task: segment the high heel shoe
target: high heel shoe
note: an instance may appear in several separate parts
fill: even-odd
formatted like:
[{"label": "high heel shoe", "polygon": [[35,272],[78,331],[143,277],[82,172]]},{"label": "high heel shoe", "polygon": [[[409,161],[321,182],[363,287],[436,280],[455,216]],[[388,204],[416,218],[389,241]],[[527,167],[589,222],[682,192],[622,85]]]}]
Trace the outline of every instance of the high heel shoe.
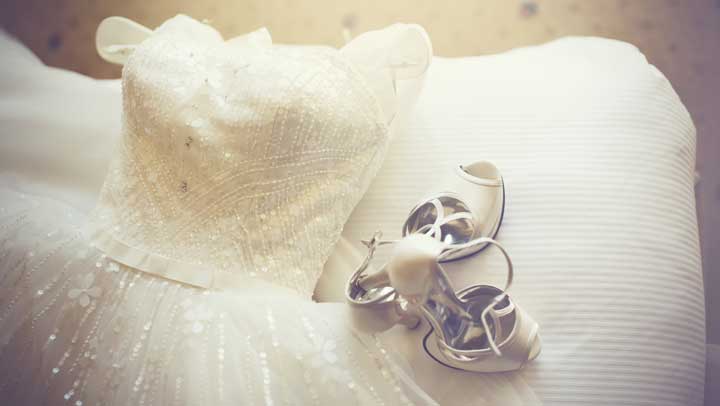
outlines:
[{"label": "high heel shoe", "polygon": [[[418,233],[429,235],[445,244],[445,250],[451,250],[452,254],[444,255],[442,261],[451,261],[475,254],[487,246],[487,244],[471,244],[462,249],[457,248],[480,237],[495,237],[502,223],[505,204],[505,191],[503,179],[495,165],[487,161],[479,161],[468,165],[460,165],[456,167],[448,187],[445,191],[433,194],[421,200],[411,210],[402,228],[402,237]],[[382,240],[377,243],[383,245],[397,242],[397,240]]]},{"label": "high heel shoe", "polygon": [[[471,286],[456,293],[440,263],[444,255],[451,255],[453,250],[447,251],[444,245],[426,235],[415,234],[407,237],[397,244],[393,255],[385,267],[390,284],[398,295],[406,300],[406,312],[411,313],[418,310],[432,327],[422,342],[426,351],[434,360],[448,367],[475,372],[500,372],[520,369],[539,355],[541,344],[538,334],[538,325],[510,299],[506,292],[512,283],[513,269],[510,257],[500,244],[490,238],[482,238],[471,241],[468,245],[480,244],[493,245],[503,254],[508,266],[508,278],[504,289],[483,285]],[[457,247],[461,249],[473,247]]]},{"label": "high heel shoe", "polygon": [[[491,162],[479,161],[468,165],[460,165],[454,169],[451,185],[446,192],[436,193],[422,200],[412,208],[402,230],[403,236],[419,233],[428,235],[443,244],[443,250],[448,252],[440,261],[448,261],[472,255],[483,249],[488,243],[467,244],[479,237],[496,235],[503,219],[505,199],[504,182],[498,170]],[[412,328],[418,324],[419,317],[409,314],[404,310],[407,303],[400,297],[396,295],[384,272],[369,273],[368,269],[377,248],[383,245],[394,244],[400,240],[382,240],[382,232],[376,232],[371,239],[362,241],[368,248],[368,253],[364,261],[351,276],[346,286],[345,297],[351,308],[351,316],[356,327],[362,331],[371,332],[383,331],[399,323]]]}]

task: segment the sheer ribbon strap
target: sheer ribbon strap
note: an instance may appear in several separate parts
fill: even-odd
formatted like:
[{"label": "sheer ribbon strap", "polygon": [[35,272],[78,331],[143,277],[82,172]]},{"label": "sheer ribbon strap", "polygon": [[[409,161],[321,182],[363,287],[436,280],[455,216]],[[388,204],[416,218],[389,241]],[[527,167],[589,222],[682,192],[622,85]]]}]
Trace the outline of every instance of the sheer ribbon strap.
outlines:
[{"label": "sheer ribbon strap", "polygon": [[432,60],[432,45],[426,32],[420,25],[399,23],[380,30],[370,31],[359,35],[340,49],[340,53],[364,76],[368,85],[377,97],[379,102],[383,109],[387,123],[393,123],[398,114],[405,114],[417,95],[421,82]]},{"label": "sheer ribbon strap", "polygon": [[[438,259],[442,259],[442,257],[449,255],[453,252],[474,244],[486,243],[495,246],[502,254],[507,264],[507,277],[506,282],[501,294],[496,296],[485,308],[480,315],[484,330],[488,332],[492,331],[487,319],[490,316],[495,318],[497,315],[494,311],[494,307],[507,297],[507,292],[512,285],[514,274],[512,261],[509,255],[503,246],[492,238],[482,237],[461,245],[442,253]],[[488,342],[494,353],[498,356],[503,356],[492,334],[487,334]]]},{"label": "sheer ribbon strap", "polygon": [[97,52],[104,60],[111,63],[123,65],[136,46],[150,36],[154,31],[132,20],[123,17],[113,16],[103,20],[97,28],[95,40]]},{"label": "sheer ribbon strap", "polygon": [[[128,58],[138,45],[158,30],[153,30],[127,18],[116,16],[105,18],[99,25],[96,32],[96,48],[99,55],[108,62],[116,64],[124,65]],[[228,39],[225,43],[230,46],[243,46],[268,47],[272,45],[272,39],[268,30],[263,27],[249,33]],[[188,19],[182,15],[178,17]],[[204,25],[195,23],[199,26]]]}]

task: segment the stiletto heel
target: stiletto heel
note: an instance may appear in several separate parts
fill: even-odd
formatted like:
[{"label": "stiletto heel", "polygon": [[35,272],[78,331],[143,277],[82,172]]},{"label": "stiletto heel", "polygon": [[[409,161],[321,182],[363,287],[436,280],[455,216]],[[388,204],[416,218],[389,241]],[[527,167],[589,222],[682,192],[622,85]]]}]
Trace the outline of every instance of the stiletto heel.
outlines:
[{"label": "stiletto heel", "polygon": [[[397,244],[394,253],[386,267],[390,283],[398,294],[406,299],[413,308],[419,310],[430,324],[431,329],[422,342],[426,351],[435,361],[453,368],[477,372],[499,372],[519,369],[539,355],[541,345],[538,335],[538,325],[510,299],[506,292],[512,283],[513,269],[510,257],[500,244],[490,238],[482,238],[471,241],[468,245],[482,244],[496,246],[505,257],[508,267],[508,278],[504,289],[483,285],[471,286],[456,293],[449,279],[440,264],[443,255],[452,255],[452,251],[443,250],[442,244],[426,235],[415,234],[407,237]],[[428,338],[434,334],[434,341]]]},{"label": "stiletto heel", "polygon": [[388,273],[384,271],[384,266],[380,271],[371,274],[367,272],[376,250],[381,244],[382,233],[378,231],[365,245],[368,247],[368,253],[363,262],[351,276],[346,286],[345,296],[350,307],[352,320],[355,327],[362,331],[369,332],[378,332],[387,330],[396,324],[402,324],[411,329],[417,327],[420,322],[420,317],[407,311],[408,305],[407,301],[398,295],[390,284]]}]

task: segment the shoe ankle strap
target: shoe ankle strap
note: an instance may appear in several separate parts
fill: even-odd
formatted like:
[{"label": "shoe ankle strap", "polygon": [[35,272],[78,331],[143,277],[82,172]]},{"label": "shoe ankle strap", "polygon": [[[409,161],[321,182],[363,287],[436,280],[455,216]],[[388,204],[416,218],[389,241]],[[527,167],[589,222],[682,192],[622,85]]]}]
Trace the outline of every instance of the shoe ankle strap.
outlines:
[{"label": "shoe ankle strap", "polygon": [[[507,292],[510,288],[512,284],[514,276],[513,264],[509,255],[503,246],[494,239],[486,237],[481,237],[467,243],[456,246],[451,249],[440,254],[438,260],[456,250],[467,248],[476,244],[487,244],[495,246],[501,253],[505,259],[507,264],[507,277],[505,285],[501,293],[491,300],[491,301],[481,313],[481,321],[486,332],[491,332],[490,327],[487,320],[488,316],[492,316],[491,312],[497,315],[494,307],[507,297]],[[502,353],[498,347],[492,335],[488,334],[488,341],[491,348],[496,355],[502,356]]]}]

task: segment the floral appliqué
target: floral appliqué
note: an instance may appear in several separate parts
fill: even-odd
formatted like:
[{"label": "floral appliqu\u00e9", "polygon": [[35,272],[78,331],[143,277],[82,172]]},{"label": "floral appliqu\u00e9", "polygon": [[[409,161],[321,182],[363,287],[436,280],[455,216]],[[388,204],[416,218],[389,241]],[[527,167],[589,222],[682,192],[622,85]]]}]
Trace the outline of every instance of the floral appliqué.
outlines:
[{"label": "floral appliqu\u00e9", "polygon": [[80,306],[85,307],[91,303],[92,299],[96,299],[100,297],[102,293],[102,289],[97,286],[93,286],[95,279],[95,274],[89,273],[78,277],[78,283],[76,288],[71,289],[68,293],[69,298],[77,301]]},{"label": "floral appliqu\u00e9", "polygon": [[207,305],[202,303],[198,304],[193,304],[188,300],[187,300],[181,304],[186,309],[183,315],[186,324],[182,331],[186,334],[199,334],[204,331],[210,320],[215,316]]},{"label": "floral appliqu\u00e9", "polygon": [[120,267],[118,263],[113,262],[109,262],[105,268],[105,271],[109,273],[116,273],[120,271]]},{"label": "floral appliqu\u00e9", "polygon": [[329,383],[346,384],[352,380],[349,373],[337,363],[338,357],[336,350],[338,345],[333,339],[322,337],[313,338],[314,346],[312,354],[309,359],[311,367],[316,371],[321,383],[324,384]]}]

